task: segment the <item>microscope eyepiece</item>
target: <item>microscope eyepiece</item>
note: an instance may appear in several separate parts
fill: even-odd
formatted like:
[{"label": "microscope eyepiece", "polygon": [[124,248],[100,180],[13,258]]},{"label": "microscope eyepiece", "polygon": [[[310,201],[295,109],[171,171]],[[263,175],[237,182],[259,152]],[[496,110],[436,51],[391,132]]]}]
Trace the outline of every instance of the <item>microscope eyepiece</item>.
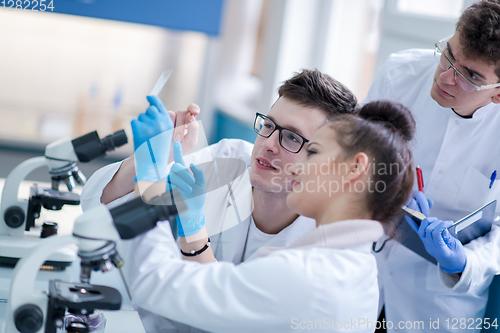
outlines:
[{"label": "microscope eyepiece", "polygon": [[128,140],[124,130],[120,130],[108,136],[101,140],[96,131],[87,134],[73,140],[72,141],[74,150],[80,162],[88,162],[101,157],[105,156],[106,152],[111,151],[118,147],[122,146],[128,142]]},{"label": "microscope eyepiece", "polygon": [[102,145],[104,148],[106,152],[111,151],[118,147],[125,145],[128,141],[127,137],[124,130],[121,130],[107,136],[101,140]]}]

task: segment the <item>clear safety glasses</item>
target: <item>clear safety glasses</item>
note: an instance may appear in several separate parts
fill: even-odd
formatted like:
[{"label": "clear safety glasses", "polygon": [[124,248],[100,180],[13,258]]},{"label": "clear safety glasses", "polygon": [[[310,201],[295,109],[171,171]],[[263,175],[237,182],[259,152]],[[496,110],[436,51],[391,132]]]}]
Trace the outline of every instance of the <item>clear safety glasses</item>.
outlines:
[{"label": "clear safety glasses", "polygon": [[302,149],[303,145],[309,141],[303,137],[299,134],[289,129],[282,127],[278,125],[271,119],[260,113],[257,113],[254,123],[254,129],[256,133],[263,137],[268,138],[277,130],[279,131],[279,142],[282,147],[288,151],[292,153],[298,153]]},{"label": "clear safety glasses", "polygon": [[484,90],[493,88],[500,87],[500,83],[491,84],[485,85],[477,85],[471,81],[478,81],[478,79],[474,79],[469,73],[463,74],[453,65],[448,56],[449,54],[447,50],[447,43],[451,36],[438,41],[435,45],[435,50],[434,54],[437,61],[440,67],[445,71],[449,70],[450,66],[454,70],[455,78],[456,83],[464,90],[469,93],[476,91]]}]

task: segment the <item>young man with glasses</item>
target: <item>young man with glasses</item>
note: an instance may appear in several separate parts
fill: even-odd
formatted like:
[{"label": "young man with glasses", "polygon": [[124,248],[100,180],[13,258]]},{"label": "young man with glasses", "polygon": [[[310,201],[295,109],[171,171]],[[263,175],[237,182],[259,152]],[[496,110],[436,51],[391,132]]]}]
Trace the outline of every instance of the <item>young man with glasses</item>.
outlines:
[{"label": "young man with glasses", "polygon": [[[500,171],[500,146],[499,142],[500,112],[500,0],[484,0],[475,3],[464,11],[457,23],[455,34],[436,43],[434,50],[411,50],[400,52],[391,56],[372,86],[365,102],[377,99],[390,99],[400,102],[413,112],[417,123],[416,145],[413,152],[415,162],[423,171],[425,194],[415,191],[414,206],[420,208],[424,215],[433,217],[420,225],[419,234],[428,252],[435,257],[439,265],[434,265],[398,243],[390,240],[378,255],[381,304],[385,304],[385,316],[394,326],[387,331],[396,332],[400,322],[423,322],[419,327],[405,328],[404,332],[427,332],[432,329],[442,332],[478,332],[492,324],[494,318],[483,322],[489,287],[495,273],[500,273],[500,228],[495,225],[489,233],[463,246],[445,229],[453,223],[494,199],[500,200],[500,183],[491,180],[494,172]],[[496,216],[500,210],[497,204]]]},{"label": "young man with glasses", "polygon": [[[285,82],[278,90],[279,97],[266,115],[257,113],[254,123],[254,129],[258,135],[253,145],[243,140],[226,139],[184,157],[186,164],[216,161],[217,167],[216,175],[204,172],[208,182],[212,179],[225,184],[224,179],[231,181],[231,185],[208,192],[204,207],[207,229],[210,237],[212,250],[218,261],[230,261],[237,264],[248,259],[262,246],[285,247],[316,226],[314,220],[297,215],[286,206],[286,196],[291,190],[292,177],[287,169],[306,154],[304,147],[315,131],[329,119],[339,114],[354,112],[357,100],[353,93],[338,81],[316,70],[305,70]],[[85,186],[81,196],[82,208],[86,210],[101,203],[116,205],[133,198],[135,170],[133,156],[124,161],[107,166],[94,173]],[[197,330],[138,309],[147,332],[193,332]],[[184,151],[194,146],[188,142],[193,133],[184,134],[183,130],[174,135],[174,141],[181,141]],[[243,175],[239,168],[220,164],[231,159],[243,161],[245,165]],[[177,126],[184,123],[188,125],[193,123],[184,111],[177,113]],[[202,248],[188,248],[197,244],[180,244],[184,252],[196,251]],[[199,113],[198,109],[191,105],[191,113]],[[159,226],[156,232],[163,232]],[[158,101],[158,107],[164,106]]]}]

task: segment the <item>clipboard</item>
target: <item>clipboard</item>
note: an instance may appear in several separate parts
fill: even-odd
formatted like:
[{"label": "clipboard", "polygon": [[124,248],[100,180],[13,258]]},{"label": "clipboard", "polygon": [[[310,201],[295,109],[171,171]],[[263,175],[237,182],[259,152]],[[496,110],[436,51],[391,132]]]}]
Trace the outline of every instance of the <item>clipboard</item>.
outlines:
[{"label": "clipboard", "polygon": [[460,240],[460,242],[464,245],[475,239],[484,235],[490,231],[493,223],[497,201],[493,200],[465,217],[456,222],[451,226],[448,229],[451,235]]},{"label": "clipboard", "polygon": [[[465,217],[455,222],[452,226],[448,227],[448,231],[464,245],[475,239],[488,233],[491,229],[493,223],[497,201],[493,200]],[[398,228],[399,228],[402,234],[400,243],[425,259],[437,265],[437,260],[426,251],[422,241],[417,233],[410,227],[406,221],[403,221]],[[406,215],[410,217],[420,226],[421,221],[427,217],[419,212],[404,206],[402,208]]]}]

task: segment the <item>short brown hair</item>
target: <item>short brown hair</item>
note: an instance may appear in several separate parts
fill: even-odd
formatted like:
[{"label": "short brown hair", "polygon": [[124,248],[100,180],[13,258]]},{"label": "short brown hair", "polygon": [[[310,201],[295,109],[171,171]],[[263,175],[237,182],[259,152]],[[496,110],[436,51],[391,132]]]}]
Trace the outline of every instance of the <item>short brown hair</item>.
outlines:
[{"label": "short brown hair", "polygon": [[353,113],[357,104],[357,99],[353,93],[344,85],[330,76],[322,73],[318,69],[308,70],[306,69],[301,72],[296,74],[291,78],[285,81],[278,90],[279,96],[297,103],[305,107],[315,108],[321,110],[325,113],[327,119],[329,120],[334,116],[340,114],[346,114]]},{"label": "short brown hair", "polygon": [[500,79],[500,0],[481,0],[476,2],[464,10],[456,25],[456,29],[460,34],[460,41],[465,57],[472,59],[477,59],[496,66],[495,73]]},{"label": "short brown hair", "polygon": [[[395,230],[394,226],[402,212],[401,208],[408,200],[413,186],[414,178],[413,162],[411,148],[411,142],[415,133],[415,121],[409,110],[401,104],[387,100],[369,102],[361,108],[353,115],[340,115],[336,117],[327,125],[335,131],[335,138],[342,148],[342,157],[349,158],[360,152],[366,153],[370,159],[373,170],[369,170],[374,184],[382,182],[385,186],[383,191],[375,191],[367,193],[366,206],[373,214],[372,218],[381,222],[389,235],[393,235]],[[392,172],[395,165],[396,172]]]}]

